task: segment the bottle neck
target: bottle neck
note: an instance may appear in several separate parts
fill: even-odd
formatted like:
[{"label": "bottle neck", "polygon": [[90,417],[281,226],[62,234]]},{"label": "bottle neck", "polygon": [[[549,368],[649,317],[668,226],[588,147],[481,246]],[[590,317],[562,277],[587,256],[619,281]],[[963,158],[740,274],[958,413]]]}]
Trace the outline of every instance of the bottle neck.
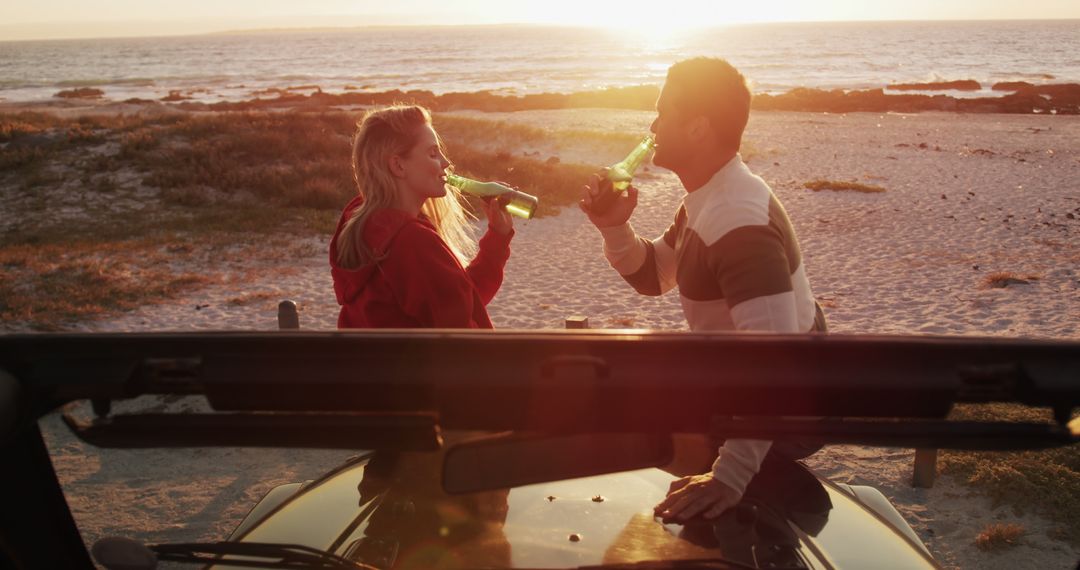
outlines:
[{"label": "bottle neck", "polygon": [[628,174],[632,174],[637,170],[654,147],[654,142],[652,136],[646,136],[631,152],[620,164],[623,170]]},{"label": "bottle neck", "polygon": [[474,181],[458,175],[454,174],[447,174],[446,179],[448,184],[462,190],[462,186]]}]

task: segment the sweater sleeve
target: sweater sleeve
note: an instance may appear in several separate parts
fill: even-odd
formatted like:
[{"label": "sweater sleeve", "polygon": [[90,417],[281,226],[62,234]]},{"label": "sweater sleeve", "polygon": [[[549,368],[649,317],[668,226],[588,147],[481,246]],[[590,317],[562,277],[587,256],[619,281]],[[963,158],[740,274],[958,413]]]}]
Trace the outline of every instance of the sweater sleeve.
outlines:
[{"label": "sweater sleeve", "polygon": [[442,239],[433,231],[418,225],[412,225],[402,230],[395,240],[383,264],[386,271],[395,273],[393,282],[403,285],[396,295],[403,312],[424,325],[439,328],[468,328],[472,317],[474,300],[472,283],[457,258]]},{"label": "sweater sleeve", "polygon": [[[790,274],[791,268],[781,239],[773,229],[766,225],[741,227],[728,232],[709,249],[708,263],[723,291],[736,329],[741,331],[798,332],[795,298]],[[764,440],[728,439],[720,449],[712,470],[714,478],[740,493],[744,491],[759,469],[773,442]]]},{"label": "sweater sleeve", "polygon": [[604,240],[604,253],[612,267],[639,293],[652,296],[662,295],[676,286],[676,268],[675,245],[677,236],[686,219],[685,208],[681,208],[674,222],[663,235],[651,241],[637,236],[629,223],[614,227],[598,228]]},{"label": "sweater sleeve", "polygon": [[498,291],[503,281],[505,265],[510,255],[510,242],[514,234],[513,230],[508,235],[503,235],[489,229],[479,242],[479,249],[477,254],[466,269],[468,275],[486,306],[492,300]]},{"label": "sweater sleeve", "polygon": [[720,449],[712,469],[714,478],[741,494],[745,492],[746,487],[759,470],[761,464],[772,445],[772,441],[737,439],[732,439],[726,441]]}]

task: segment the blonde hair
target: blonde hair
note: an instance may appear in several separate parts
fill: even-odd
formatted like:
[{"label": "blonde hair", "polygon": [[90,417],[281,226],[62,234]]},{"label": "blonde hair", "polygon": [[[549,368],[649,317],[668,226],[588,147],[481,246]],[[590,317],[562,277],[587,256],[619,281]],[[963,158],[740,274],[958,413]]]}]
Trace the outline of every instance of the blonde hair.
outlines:
[{"label": "blonde hair", "polygon": [[[415,145],[422,126],[431,124],[430,112],[422,106],[396,105],[368,111],[359,123],[353,140],[352,161],[353,177],[362,200],[345,223],[337,239],[338,263],[343,268],[354,268],[377,261],[381,258],[363,240],[363,227],[373,212],[393,206],[397,201],[395,180],[389,169],[389,159],[395,155],[407,155]],[[476,253],[477,245],[471,222],[476,218],[462,207],[459,190],[448,186],[446,196],[426,200],[420,211],[431,221],[436,231],[463,265]]]}]

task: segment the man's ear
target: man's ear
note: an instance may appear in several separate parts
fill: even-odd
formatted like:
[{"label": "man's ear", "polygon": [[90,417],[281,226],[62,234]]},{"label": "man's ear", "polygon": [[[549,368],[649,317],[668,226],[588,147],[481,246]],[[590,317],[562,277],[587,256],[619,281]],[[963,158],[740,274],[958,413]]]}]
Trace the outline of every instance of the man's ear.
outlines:
[{"label": "man's ear", "polygon": [[687,125],[687,131],[690,138],[696,142],[700,141],[712,136],[712,127],[710,119],[703,115],[699,115],[690,121]]},{"label": "man's ear", "polygon": [[405,169],[402,156],[394,154],[388,160],[388,166],[391,174],[397,178],[405,178]]}]

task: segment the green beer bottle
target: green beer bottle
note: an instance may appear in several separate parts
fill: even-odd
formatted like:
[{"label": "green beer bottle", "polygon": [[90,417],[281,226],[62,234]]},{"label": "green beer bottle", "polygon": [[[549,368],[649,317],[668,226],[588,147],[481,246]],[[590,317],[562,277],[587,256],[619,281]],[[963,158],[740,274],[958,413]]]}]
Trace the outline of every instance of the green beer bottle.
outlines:
[{"label": "green beer bottle", "polygon": [[602,192],[593,200],[591,210],[596,213],[601,214],[607,211],[614,203],[616,198],[629,187],[635,173],[656,145],[651,135],[647,135],[642,140],[623,160],[610,167],[607,173],[607,178],[611,183],[610,191]]},{"label": "green beer bottle", "polygon": [[538,199],[531,195],[495,182],[482,182],[463,177],[455,174],[447,174],[447,184],[455,187],[464,193],[483,198],[507,195],[509,201],[505,207],[508,212],[518,217],[529,219],[533,216],[538,205]]}]

